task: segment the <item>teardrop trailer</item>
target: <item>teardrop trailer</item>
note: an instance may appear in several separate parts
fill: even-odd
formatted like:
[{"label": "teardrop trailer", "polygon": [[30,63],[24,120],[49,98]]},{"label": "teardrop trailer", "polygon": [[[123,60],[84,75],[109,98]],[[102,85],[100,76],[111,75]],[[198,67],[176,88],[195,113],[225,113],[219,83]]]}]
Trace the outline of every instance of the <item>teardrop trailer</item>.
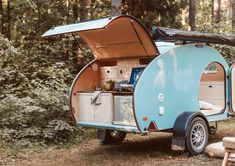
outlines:
[{"label": "teardrop trailer", "polygon": [[[145,134],[152,132],[165,131],[173,133],[172,142],[172,150],[187,150],[193,154],[199,154],[203,152],[208,140],[209,133],[214,133],[217,128],[217,122],[215,126],[210,126],[209,122],[215,122],[228,119],[232,115],[235,108],[235,70],[234,66],[230,67],[220,53],[214,49],[202,43],[213,43],[224,44],[235,46],[235,38],[231,36],[213,35],[206,33],[192,32],[188,32],[165,28],[155,28],[152,38],[145,28],[138,20],[130,16],[125,15],[55,27],[46,32],[42,37],[46,37],[69,33],[73,35],[79,35],[88,45],[94,54],[94,59],[81,70],[73,81],[70,91],[70,109],[75,119],[78,126],[94,128],[98,129],[98,135],[103,143],[120,143],[125,137],[127,132],[131,132]],[[178,45],[168,40],[176,40],[183,41],[183,44]],[[161,39],[161,42],[154,42],[154,39]]]}]

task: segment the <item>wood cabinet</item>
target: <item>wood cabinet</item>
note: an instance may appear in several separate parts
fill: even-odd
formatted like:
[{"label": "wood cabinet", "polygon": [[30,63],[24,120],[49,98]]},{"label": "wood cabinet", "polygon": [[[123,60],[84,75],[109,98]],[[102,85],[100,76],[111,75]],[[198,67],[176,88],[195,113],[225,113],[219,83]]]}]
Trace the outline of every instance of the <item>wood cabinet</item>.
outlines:
[{"label": "wood cabinet", "polygon": [[78,114],[79,118],[78,119],[79,121],[98,122],[107,123],[111,123],[113,119],[113,98],[112,93],[102,93],[100,94],[97,102],[92,102],[92,99],[94,94],[93,93],[89,93],[85,92],[87,93],[77,93],[78,99]]},{"label": "wood cabinet", "polygon": [[78,107],[78,121],[92,122],[99,123],[110,123],[119,125],[132,126],[136,126],[136,123],[134,118],[132,100],[132,94],[125,93],[121,93],[103,92],[99,94],[99,96],[95,102],[92,102],[95,94],[94,92],[79,92],[81,93],[77,93]]}]

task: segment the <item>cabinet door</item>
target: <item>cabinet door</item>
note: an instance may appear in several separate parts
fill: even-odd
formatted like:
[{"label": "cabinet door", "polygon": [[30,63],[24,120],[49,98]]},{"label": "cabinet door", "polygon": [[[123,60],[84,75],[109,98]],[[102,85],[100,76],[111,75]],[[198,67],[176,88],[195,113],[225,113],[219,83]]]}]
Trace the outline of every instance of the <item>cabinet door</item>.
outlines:
[{"label": "cabinet door", "polygon": [[77,94],[78,96],[78,116],[79,114],[78,120],[81,121],[94,121],[94,120],[95,105],[91,104],[91,100],[92,94],[90,93],[79,93]]},{"label": "cabinet door", "polygon": [[230,101],[231,105],[230,106],[232,111],[235,112],[235,64],[233,64],[230,69],[230,86],[231,84],[230,89]]},{"label": "cabinet door", "polygon": [[115,96],[114,99],[115,103],[115,107],[114,111],[115,113],[115,117],[114,122],[117,124],[128,125],[132,126],[136,126],[136,123],[134,118],[132,102],[132,96]]},{"label": "cabinet door", "polygon": [[111,123],[113,118],[113,95],[110,93],[102,93],[100,97],[100,103],[99,105],[95,105],[95,109],[94,116],[96,122],[109,123]]}]

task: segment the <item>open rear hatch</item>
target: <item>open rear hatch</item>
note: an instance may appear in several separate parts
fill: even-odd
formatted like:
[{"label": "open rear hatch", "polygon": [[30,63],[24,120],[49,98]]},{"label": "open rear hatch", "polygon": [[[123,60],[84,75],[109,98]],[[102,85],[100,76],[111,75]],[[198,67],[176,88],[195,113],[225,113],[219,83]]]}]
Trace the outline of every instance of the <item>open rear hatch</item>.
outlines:
[{"label": "open rear hatch", "polygon": [[[92,66],[95,62],[101,68],[99,64],[102,62],[110,60],[115,60],[119,62],[126,61],[124,67],[130,65],[130,63],[141,58],[153,58],[160,54],[156,46],[148,32],[140,22],[131,16],[125,15],[121,16],[106,18],[90,21],[55,27],[52,28],[42,36],[45,37],[70,33],[74,35],[78,35],[83,38],[90,48],[91,49],[96,60],[82,70],[75,79],[71,88],[70,97],[70,107],[74,115],[78,125],[83,126],[98,128],[113,129],[138,132],[138,123],[136,121],[132,99],[133,97],[133,93],[126,93],[110,92],[106,91],[101,93],[91,88],[93,84],[97,83],[102,76],[103,71],[95,71]],[[109,73],[103,73],[105,75],[109,75],[115,72],[114,69],[118,68],[118,63],[117,66],[112,67]],[[102,68],[106,70],[105,66]],[[93,100],[95,96],[97,99]]]},{"label": "open rear hatch", "polygon": [[50,29],[50,30],[43,34],[43,37],[45,37],[63,34],[70,33],[77,34],[84,39],[92,51],[96,59],[116,59],[121,58],[140,57],[155,56],[159,54],[158,50],[157,50],[156,46],[144,27],[140,22],[133,17],[124,15],[126,16],[121,16],[106,18],[90,21],[73,24],[69,25],[54,27]]}]

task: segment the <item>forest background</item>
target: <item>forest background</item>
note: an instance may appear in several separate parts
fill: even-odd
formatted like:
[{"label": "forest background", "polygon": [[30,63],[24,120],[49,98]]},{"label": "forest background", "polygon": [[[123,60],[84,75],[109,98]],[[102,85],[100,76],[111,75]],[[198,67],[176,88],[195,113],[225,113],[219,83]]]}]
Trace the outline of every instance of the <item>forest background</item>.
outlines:
[{"label": "forest background", "polygon": [[[122,14],[132,15],[142,21],[146,27],[150,29],[153,25],[188,30],[194,30],[219,34],[235,34],[235,0],[129,0],[23,0],[0,0],[0,111],[0,147],[7,147],[41,145],[45,146],[50,145],[58,145],[74,143],[83,139],[86,134],[83,128],[79,128],[73,125],[69,120],[70,114],[68,104],[68,100],[69,88],[73,79],[82,67],[93,58],[91,51],[87,48],[82,51],[77,48],[72,36],[63,36],[55,38],[44,39],[40,36],[47,30],[54,26],[66,24]],[[220,50],[220,51],[230,64],[235,63],[235,49],[228,46],[224,46],[212,45]],[[85,43],[79,39],[83,47],[85,47]]]}]

